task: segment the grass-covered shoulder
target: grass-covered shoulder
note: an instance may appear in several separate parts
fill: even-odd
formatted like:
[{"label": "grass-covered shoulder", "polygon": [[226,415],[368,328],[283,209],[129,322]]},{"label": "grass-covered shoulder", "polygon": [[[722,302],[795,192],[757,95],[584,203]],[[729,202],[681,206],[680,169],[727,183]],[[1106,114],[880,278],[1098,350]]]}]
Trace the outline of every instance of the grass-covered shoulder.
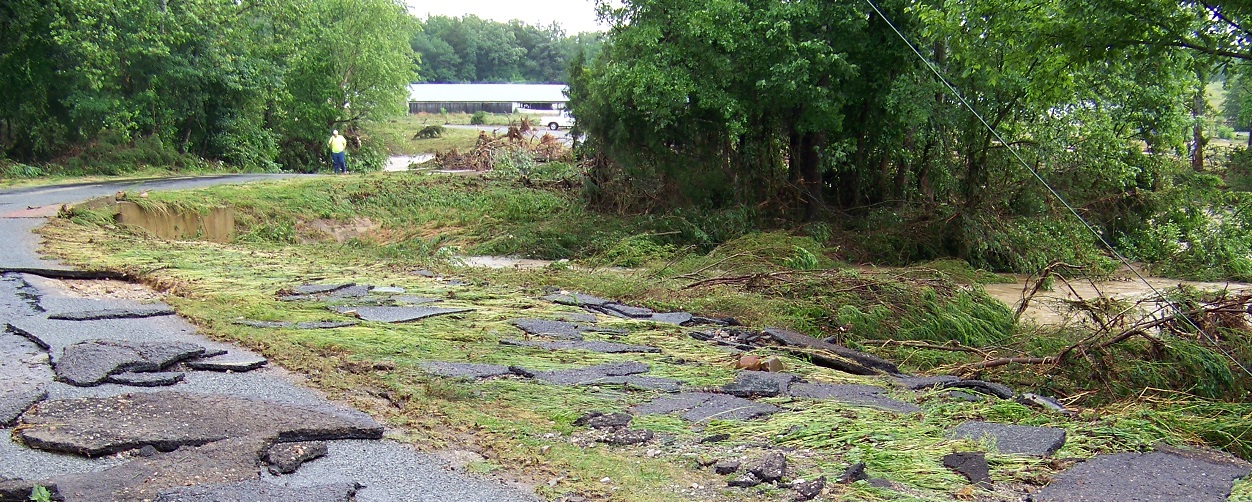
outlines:
[{"label": "grass-covered shoulder", "polygon": [[[733,230],[728,215],[667,214],[619,217],[586,210],[579,193],[559,183],[519,185],[513,179],[382,173],[364,176],[310,178],[151,195],[143,204],[172,211],[226,205],[235,209],[237,237],[230,243],[161,240],[113,224],[106,214],[73,210],[43,228],[50,250],[71,263],[129,273],[170,294],[166,301],[212,336],[250,346],[284,367],[305,374],[320,388],[396,426],[396,435],[431,449],[451,446],[476,450],[486,459],[470,465],[474,471],[507,473],[535,484],[540,495],[554,499],[569,493],[616,500],[773,499],[784,494],[725,488],[727,480],[698,465],[703,460],[788,448],[795,478],[836,477],[849,465],[863,461],[870,473],[907,487],[907,496],[858,482],[829,488],[831,500],[957,500],[970,495],[966,480],[941,466],[941,456],[976,446],[946,437],[946,431],[962,421],[976,419],[1065,428],[1070,438],[1056,457],[1088,457],[1101,452],[1145,450],[1158,442],[1213,446],[1248,458],[1252,451],[1248,401],[1239,395],[1199,399],[1190,388],[1166,388],[1180,370],[1176,360],[1145,357],[1133,346],[1092,359],[1114,363],[1108,368],[1090,362],[1068,367],[1016,364],[983,370],[980,377],[1012,383],[1021,390],[1058,395],[1079,412],[1070,418],[1002,400],[953,401],[941,390],[908,397],[924,411],[907,415],[829,402],[768,398],[785,412],[754,422],[713,420],[697,427],[670,416],[640,417],[634,425],[657,432],[660,441],[640,447],[611,447],[591,442],[574,420],[590,411],[622,411],[657,394],[600,387],[561,387],[508,378],[468,384],[430,376],[417,369],[422,361],[442,360],[514,365],[538,371],[621,360],[620,356],[503,346],[499,340],[522,336],[508,321],[571,312],[538,298],[555,289],[578,291],[662,310],[686,310],[713,317],[733,317],[749,327],[781,326],[886,356],[910,372],[946,373],[998,355],[1046,356],[1087,336],[1086,332],[1022,327],[1005,305],[989,297],[978,284],[1000,279],[955,261],[899,268],[853,266],[816,231]],[[402,286],[412,295],[435,297],[471,312],[404,324],[368,323],[332,330],[261,329],[235,324],[239,319],[313,321],[337,316],[319,304],[278,301],[275,292],[301,282],[349,282]],[[621,342],[657,346],[663,352],[633,357],[651,366],[651,375],[679,379],[695,387],[717,387],[733,379],[733,357],[673,326],[606,319],[602,325],[629,330]],[[1051,460],[990,455],[999,486],[1036,487],[1059,471]],[[884,380],[850,375],[811,364],[790,352],[758,349],[759,354],[779,357],[788,370],[816,382],[886,385]],[[478,269],[458,266],[458,256],[498,254],[570,260],[535,269]],[[425,277],[419,269],[461,279],[454,284]],[[725,432],[729,442],[703,444],[700,439]],[[1242,483],[1235,497],[1252,497],[1252,489]],[[1009,493],[989,492],[986,500],[1008,499]]]}]

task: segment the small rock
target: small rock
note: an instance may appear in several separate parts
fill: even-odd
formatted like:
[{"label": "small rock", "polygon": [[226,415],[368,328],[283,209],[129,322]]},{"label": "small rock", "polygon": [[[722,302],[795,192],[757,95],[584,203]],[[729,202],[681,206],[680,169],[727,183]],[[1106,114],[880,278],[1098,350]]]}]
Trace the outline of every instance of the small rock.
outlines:
[{"label": "small rock", "polygon": [[609,477],[603,477],[605,478],[601,478],[600,481],[602,483],[607,484],[612,482],[612,479]]},{"label": "small rock", "polygon": [[733,473],[737,471],[741,465],[740,461],[730,460],[722,460],[713,465],[714,471],[720,475],[725,475]]},{"label": "small rock", "polygon": [[752,466],[749,471],[764,482],[773,482],[779,480],[785,475],[786,465],[786,460],[784,455],[778,452],[774,452],[767,455]]},{"label": "small rock", "polygon": [[154,446],[150,445],[145,445],[138,450],[137,449],[136,455],[140,457],[151,457],[155,455],[159,452]]},{"label": "small rock", "polygon": [[769,372],[782,372],[785,368],[782,362],[776,357],[770,357],[761,361],[761,370]]},{"label": "small rock", "polygon": [[797,480],[791,484],[791,488],[797,492],[797,496],[792,500],[799,501],[808,501],[820,495],[826,484],[826,478],[822,476],[814,480],[810,481]]},{"label": "small rock", "polygon": [[618,429],[599,441],[612,445],[620,446],[646,443],[652,440],[654,436],[653,431],[644,429],[640,430]]},{"label": "small rock", "polygon": [[836,483],[841,484],[848,484],[856,481],[868,479],[868,477],[865,471],[866,465],[861,461],[850,466],[836,479]]},{"label": "small rock", "polygon": [[734,487],[747,488],[759,485],[763,482],[750,472],[743,474],[735,479],[728,482],[728,486]]}]

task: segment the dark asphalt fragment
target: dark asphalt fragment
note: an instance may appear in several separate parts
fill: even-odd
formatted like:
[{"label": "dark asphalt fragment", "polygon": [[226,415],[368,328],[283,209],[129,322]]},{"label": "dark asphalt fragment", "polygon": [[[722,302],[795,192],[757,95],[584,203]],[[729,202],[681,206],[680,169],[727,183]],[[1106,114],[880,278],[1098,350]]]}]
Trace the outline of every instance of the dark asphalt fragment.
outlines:
[{"label": "dark asphalt fragment", "polygon": [[127,319],[174,315],[176,312],[168,306],[160,305],[119,309],[109,309],[56,313],[48,315],[48,319],[60,320],[83,321],[109,319]]},{"label": "dark asphalt fragment", "polygon": [[1133,501],[1140,502],[1170,502],[1175,501],[1202,502],[1224,502],[1230,497],[1233,481],[1249,475],[1249,463],[1227,455],[1203,452],[1189,452],[1165,448],[1149,453],[1122,453],[1096,456],[1055,476],[1049,485],[1034,495],[1033,500],[1043,502]]},{"label": "dark asphalt fragment", "polygon": [[776,482],[785,476],[787,463],[784,453],[779,452],[771,452],[749,466],[748,471],[764,482]]},{"label": "dark asphalt fragment", "polygon": [[279,443],[270,446],[264,459],[269,466],[269,471],[274,474],[288,474],[296,472],[305,462],[325,456],[328,452],[328,445],[322,441],[314,441],[312,442],[301,442]]},{"label": "dark asphalt fragment", "polygon": [[570,322],[538,319],[516,319],[509,322],[530,336],[543,336],[578,341],[583,339],[582,333],[587,330],[584,326]]},{"label": "dark asphalt fragment", "polygon": [[935,375],[933,376],[900,376],[891,379],[892,384],[910,390],[921,390],[936,387],[950,382],[961,381],[959,377],[948,375]]},{"label": "dark asphalt fragment", "polygon": [[245,319],[233,321],[234,324],[260,328],[278,328],[301,329],[331,329],[354,326],[359,323],[348,321],[310,321],[300,322],[278,321],[264,321]]},{"label": "dark asphalt fragment", "polygon": [[897,400],[883,395],[887,389],[868,385],[812,383],[795,383],[790,385],[787,393],[793,396],[821,400],[833,400],[859,406],[868,406],[899,413],[913,413],[923,411],[917,405]]},{"label": "dark asphalt fragment", "polygon": [[54,368],[58,379],[77,386],[90,386],[99,384],[111,375],[129,371],[147,372],[160,370],[180,361],[200,356],[206,350],[198,345],[179,342],[135,342],[97,339],[73,344],[65,347]]},{"label": "dark asphalt fragment", "polygon": [[765,416],[780,410],[775,406],[729,395],[692,392],[660,397],[650,402],[638,404],[631,411],[637,415],[663,414],[683,411],[682,417],[688,421],[699,422],[712,419],[735,420],[748,420]]},{"label": "dark asphalt fragment", "polygon": [[504,345],[539,348],[550,350],[583,350],[601,353],[659,353],[660,349],[654,347],[599,341],[588,341],[568,340],[551,342],[516,340],[503,339],[499,343]]},{"label": "dark asphalt fragment", "polygon": [[219,371],[242,372],[251,371],[267,364],[267,360],[262,357],[246,353],[229,352],[224,354],[206,358],[188,361],[186,365],[191,369],[207,371]]},{"label": "dark asphalt fragment", "polygon": [[162,391],[158,392],[129,394],[105,398],[88,398],[45,401],[25,412],[14,435],[33,448],[96,457],[150,445],[164,452],[188,445],[195,446],[243,436],[258,436],[274,440],[293,441],[339,439],[379,439],[382,434],[382,426],[361,413],[251,399],[246,399],[217,395]]},{"label": "dark asphalt fragment", "polygon": [[1066,438],[1066,432],[1062,429],[1047,427],[1022,426],[975,421],[967,421],[958,425],[950,434],[955,438],[966,438],[978,441],[989,438],[993,440],[998,453],[1037,456],[1049,456],[1062,447]]},{"label": "dark asphalt fragment", "polygon": [[450,308],[415,306],[334,306],[330,309],[345,314],[353,314],[360,319],[373,322],[396,323],[413,321],[435,316],[466,312],[472,310],[467,308]]},{"label": "dark asphalt fragment", "polygon": [[510,368],[499,365],[435,361],[427,361],[419,364],[418,367],[425,372],[445,377],[475,379],[496,377],[511,374]]},{"label": "dark asphalt fragment", "polygon": [[560,304],[580,307],[593,306],[601,306],[611,301],[579,293],[558,293],[542,297],[542,299],[552,302]]},{"label": "dark asphalt fragment", "polygon": [[852,483],[857,481],[869,479],[866,473],[866,464],[861,461],[850,466],[836,479],[836,483],[841,484],[845,484]]},{"label": "dark asphalt fragment", "polygon": [[613,413],[607,414],[600,412],[591,412],[573,421],[573,426],[586,426],[595,429],[611,429],[628,427],[632,419],[631,415],[624,413]]},{"label": "dark asphalt fragment", "polygon": [[735,380],[723,386],[721,392],[741,397],[770,397],[786,393],[793,382],[799,381],[799,376],[788,373],[775,373],[760,371],[740,371],[736,376]]},{"label": "dark asphalt fragment", "polygon": [[111,375],[105,381],[111,383],[143,387],[149,387],[168,386],[173,385],[184,380],[185,374],[181,372],[125,372]]},{"label": "dark asphalt fragment", "polygon": [[48,394],[46,390],[41,387],[16,390],[0,394],[0,426],[7,427],[12,426],[18,418],[28,409],[35,404],[45,399]]},{"label": "dark asphalt fragment", "polygon": [[50,500],[57,501],[64,501],[64,497],[60,494],[59,489],[55,484],[25,480],[9,480],[0,478],[0,502],[25,502],[33,500],[29,497],[37,487],[42,487],[48,490],[51,496]]},{"label": "dark asphalt fragment", "polygon": [[182,489],[190,485],[237,482],[258,478],[259,472],[258,464],[261,453],[268,441],[255,435],[219,441],[197,447],[184,447],[172,452],[143,457],[100,471],[60,476],[52,479],[64,493],[74,494],[74,500],[128,502],[150,501],[156,499],[160,493]]},{"label": "dark asphalt fragment", "polygon": [[335,502],[354,502],[357,491],[365,487],[355,482],[308,486],[285,486],[258,480],[249,480],[236,483],[187,487],[161,493],[154,501],[159,502],[279,502],[302,501]]},{"label": "dark asphalt fragment", "polygon": [[560,385],[586,385],[604,382],[612,377],[632,375],[646,373],[649,368],[646,364],[633,361],[625,361],[564,370],[540,371],[534,373],[534,378],[548,383]]},{"label": "dark asphalt fragment", "polygon": [[984,452],[959,452],[946,455],[941,459],[945,466],[964,476],[973,484],[983,488],[989,488],[993,485],[989,473],[989,469]]}]

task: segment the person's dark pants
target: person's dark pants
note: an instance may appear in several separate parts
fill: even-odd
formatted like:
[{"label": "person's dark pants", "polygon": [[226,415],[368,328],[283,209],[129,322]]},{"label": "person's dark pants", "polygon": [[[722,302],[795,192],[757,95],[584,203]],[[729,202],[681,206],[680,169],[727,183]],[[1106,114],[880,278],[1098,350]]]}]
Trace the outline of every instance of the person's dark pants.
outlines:
[{"label": "person's dark pants", "polygon": [[338,152],[336,153],[332,153],[333,169],[335,173],[346,173],[346,163],[345,152]]}]

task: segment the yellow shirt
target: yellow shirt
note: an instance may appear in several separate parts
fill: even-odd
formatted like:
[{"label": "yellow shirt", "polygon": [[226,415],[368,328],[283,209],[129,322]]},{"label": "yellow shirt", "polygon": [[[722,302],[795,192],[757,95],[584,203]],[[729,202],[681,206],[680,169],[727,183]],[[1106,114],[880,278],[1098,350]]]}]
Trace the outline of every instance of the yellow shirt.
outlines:
[{"label": "yellow shirt", "polygon": [[331,137],[328,143],[331,149],[332,153],[338,153],[343,152],[346,148],[346,138],[341,135],[336,135]]}]

